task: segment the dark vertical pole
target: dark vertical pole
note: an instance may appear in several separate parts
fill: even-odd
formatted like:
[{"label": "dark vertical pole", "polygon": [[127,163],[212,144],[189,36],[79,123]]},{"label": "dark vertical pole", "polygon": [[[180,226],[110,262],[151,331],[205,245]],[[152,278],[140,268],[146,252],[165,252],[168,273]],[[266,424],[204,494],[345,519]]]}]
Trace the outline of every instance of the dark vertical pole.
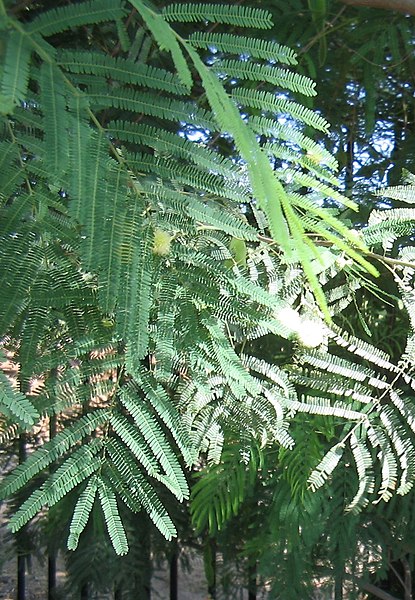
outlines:
[{"label": "dark vertical pole", "polygon": [[343,600],[343,573],[341,572],[342,573],[337,573],[335,576],[335,588],[334,592],[335,592],[334,596],[334,600]]},{"label": "dark vertical pole", "polygon": [[178,555],[177,546],[175,545],[174,549],[173,554],[170,561],[170,600],[178,600]]},{"label": "dark vertical pole", "polygon": [[88,583],[84,583],[81,588],[80,593],[80,600],[89,600],[89,588]]},{"label": "dark vertical pole", "polygon": [[[25,545],[26,527],[24,527],[17,535],[17,600],[26,600],[26,562],[27,558],[26,554]],[[26,458],[26,437],[24,433],[19,436],[18,455],[19,463],[22,463]]]},{"label": "dark vertical pole", "polygon": [[208,587],[208,595],[212,600],[216,600],[216,552],[217,554],[216,540],[213,538],[208,538],[206,541],[204,551],[204,561],[205,573],[207,581]]},{"label": "dark vertical pole", "polygon": [[248,567],[248,600],[256,600],[257,596],[257,567],[256,562],[251,562]]},{"label": "dark vertical pole", "polygon": [[[56,552],[53,545],[50,539],[49,543],[48,558],[48,600],[54,600],[56,596],[56,574],[57,570],[56,563]],[[57,428],[57,417],[55,414],[50,417],[49,424],[49,440],[56,436]]]},{"label": "dark vertical pole", "polygon": [[54,600],[56,592],[56,557],[54,553],[49,552],[48,561],[48,600]]},{"label": "dark vertical pole", "polygon": [[122,600],[123,596],[122,587],[121,585],[118,585],[114,592],[114,600]]},{"label": "dark vertical pole", "polygon": [[131,597],[141,600],[151,600],[151,585],[152,571],[151,544],[151,529],[149,519],[141,513],[136,516],[134,523],[134,529],[136,540],[138,540],[140,556],[139,564],[131,567]]},{"label": "dark vertical pole", "polygon": [[400,559],[403,567],[404,577],[404,596],[405,600],[413,600],[412,587],[412,574],[410,564],[407,557],[405,556]]}]

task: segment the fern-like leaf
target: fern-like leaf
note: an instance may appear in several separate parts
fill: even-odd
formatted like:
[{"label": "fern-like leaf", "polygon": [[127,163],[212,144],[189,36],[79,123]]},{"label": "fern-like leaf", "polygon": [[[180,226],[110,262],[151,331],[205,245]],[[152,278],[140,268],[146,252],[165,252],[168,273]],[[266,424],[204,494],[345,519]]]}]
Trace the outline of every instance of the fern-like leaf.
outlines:
[{"label": "fern-like leaf", "polygon": [[93,23],[98,23],[113,20],[117,20],[126,14],[124,9],[121,4],[112,2],[112,0],[90,0],[79,3],[76,7],[72,6],[63,6],[44,12],[33,20],[28,26],[28,30],[30,34],[39,33],[47,37],[73,27],[77,27]]},{"label": "fern-like leaf", "polygon": [[11,31],[7,37],[7,44],[0,87],[1,99],[2,106],[0,112],[6,114],[13,111],[15,106],[26,99],[27,88],[29,79],[29,65],[31,57],[32,48],[27,38],[22,31]]},{"label": "fern-like leaf", "polygon": [[142,16],[146,24],[160,48],[167,50],[171,53],[172,59],[177,70],[178,77],[187,90],[190,90],[192,83],[192,75],[178,41],[173,31],[164,18],[149,8],[139,0],[132,0],[132,4]]},{"label": "fern-like leaf", "polygon": [[259,29],[269,29],[272,25],[271,14],[267,11],[262,9],[249,7],[217,4],[204,4],[183,3],[179,4],[171,4],[163,9],[162,13],[166,20],[172,22],[190,22],[205,21],[221,23],[241,27],[253,27]]},{"label": "fern-like leaf", "polygon": [[9,380],[4,373],[0,371],[0,408],[5,415],[18,421],[22,428],[32,427],[39,418],[39,414],[30,398],[13,388]]},{"label": "fern-like leaf", "polygon": [[96,455],[100,444],[95,444],[95,448],[90,445],[78,448],[50,477],[40,488],[36,489],[14,514],[10,520],[9,525],[10,529],[14,532],[18,530],[30,520],[34,515],[40,511],[43,506],[52,506],[79,484],[99,469],[102,460]]},{"label": "fern-like leaf", "polygon": [[324,485],[329,476],[331,475],[338,464],[344,452],[344,447],[338,444],[329,450],[311,474],[308,480],[312,490],[315,491]]},{"label": "fern-like leaf", "polygon": [[123,555],[128,553],[129,547],[125,531],[118,510],[115,494],[110,485],[100,477],[97,480],[98,493],[105,519],[108,531],[112,544],[117,555]]},{"label": "fern-like leaf", "polygon": [[93,476],[89,480],[85,488],[80,495],[75,506],[73,515],[70,526],[70,533],[68,539],[67,546],[69,550],[75,550],[78,546],[80,536],[87,524],[94,503],[98,485],[97,477]]},{"label": "fern-like leaf", "polygon": [[68,158],[66,134],[67,126],[66,100],[63,92],[64,88],[61,73],[54,65],[44,63],[41,67],[40,86],[41,84],[41,100],[43,113],[47,116],[45,123],[44,141],[48,148],[45,163],[46,168],[52,173],[58,174],[66,171],[68,163]]},{"label": "fern-like leaf", "polygon": [[252,39],[234,34],[205,32],[195,32],[189,36],[188,40],[193,45],[197,47],[206,48],[213,47],[220,51],[237,55],[244,55],[248,54],[252,57],[270,61],[271,60],[292,65],[297,64],[295,51],[272,41],[261,39]]},{"label": "fern-like leaf", "polygon": [[270,66],[260,64],[249,61],[243,62],[236,60],[222,60],[215,63],[212,69],[217,73],[228,77],[242,80],[259,81],[264,82],[303,94],[307,96],[316,96],[315,83],[308,78],[299,74]]}]

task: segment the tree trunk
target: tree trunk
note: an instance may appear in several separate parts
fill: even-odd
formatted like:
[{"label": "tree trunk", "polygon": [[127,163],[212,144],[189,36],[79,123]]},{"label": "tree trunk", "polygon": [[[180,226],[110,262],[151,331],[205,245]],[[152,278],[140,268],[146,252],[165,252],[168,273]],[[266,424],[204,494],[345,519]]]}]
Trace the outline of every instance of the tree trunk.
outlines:
[{"label": "tree trunk", "polygon": [[84,583],[81,588],[80,593],[80,600],[89,600],[89,588],[88,583]]},{"label": "tree trunk", "polygon": [[334,599],[337,600],[343,600],[343,573],[337,573],[335,577],[335,582]]},{"label": "tree trunk", "polygon": [[139,541],[140,547],[140,563],[133,568],[131,575],[133,579],[133,585],[131,590],[132,598],[136,598],[142,600],[151,600],[151,585],[152,569],[151,546],[151,528],[149,519],[141,513],[136,516],[134,536],[135,535]]},{"label": "tree trunk", "polygon": [[170,561],[170,600],[178,600],[178,554],[176,547]]},{"label": "tree trunk", "polygon": [[53,551],[49,551],[48,564],[48,600],[55,600],[56,594],[56,556]]},{"label": "tree trunk", "polygon": [[412,575],[411,570],[408,559],[405,557],[401,559],[402,567],[403,565],[404,577],[404,600],[413,600],[412,589]]},{"label": "tree trunk", "polygon": [[26,579],[25,575],[26,561],[26,556],[19,552],[17,559],[17,600],[26,600]]},{"label": "tree trunk", "polygon": [[340,0],[345,4],[353,6],[363,6],[371,8],[378,8],[392,11],[396,11],[404,14],[415,15],[415,0]]},{"label": "tree trunk", "polygon": [[[26,527],[25,527],[16,535],[17,555],[17,600],[26,600],[26,574],[25,576],[27,557],[27,553],[25,549]],[[27,453],[26,444],[26,438],[24,433],[19,436],[18,455],[19,464],[23,462],[26,458]]]},{"label": "tree trunk", "polygon": [[208,586],[208,597],[212,600],[216,600],[216,554],[217,550],[216,545],[216,540],[213,538],[207,538],[205,543],[204,554],[204,562],[205,574]]},{"label": "tree trunk", "polygon": [[[48,600],[54,600],[56,596],[56,573],[57,569],[56,562],[56,554],[53,544],[49,543],[48,558]],[[51,439],[56,436],[57,430],[57,415],[52,415],[49,420],[49,438]],[[50,473],[53,469],[53,466],[51,464]],[[52,375],[55,376],[55,373]]]},{"label": "tree trunk", "polygon": [[257,596],[257,566],[255,561],[248,566],[248,600],[256,600]]}]

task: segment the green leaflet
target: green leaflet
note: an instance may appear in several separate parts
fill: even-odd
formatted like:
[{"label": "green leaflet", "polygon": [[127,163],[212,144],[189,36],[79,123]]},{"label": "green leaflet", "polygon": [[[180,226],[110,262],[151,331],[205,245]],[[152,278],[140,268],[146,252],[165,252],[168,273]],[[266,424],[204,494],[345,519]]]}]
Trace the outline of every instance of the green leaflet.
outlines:
[{"label": "green leaflet", "polygon": [[395,186],[381,189],[376,192],[376,195],[393,199],[399,200],[407,203],[414,204],[415,202],[415,185],[403,185],[401,186]]},{"label": "green leaflet", "polygon": [[2,487],[1,498],[5,498],[23,487],[28,481],[42,472],[50,465],[57,460],[67,452],[77,447],[78,442],[88,435],[100,425],[105,422],[108,417],[108,411],[105,409],[92,412],[78,419],[71,427],[67,427],[56,435],[53,439],[46,443],[35,451],[3,480]]},{"label": "green leaflet", "polygon": [[151,451],[146,442],[145,438],[141,435],[139,431],[127,418],[120,414],[117,413],[111,416],[111,425],[115,432],[129,449],[135,457],[143,466],[149,475],[158,478],[160,471],[160,467],[158,463],[157,458]]},{"label": "green leaflet", "polygon": [[193,46],[205,48],[214,47],[221,51],[237,55],[248,54],[254,58],[258,58],[266,60],[275,60],[284,63],[293,65],[297,64],[296,53],[291,49],[268,40],[262,39],[257,39],[225,33],[205,32],[195,32],[190,35],[188,40]]},{"label": "green leaflet", "polygon": [[109,0],[90,0],[79,3],[76,7],[72,6],[64,6],[44,12],[32,21],[28,26],[28,31],[30,34],[39,33],[47,37],[74,27],[118,19],[125,15],[125,10],[120,3]]},{"label": "green leaflet", "polygon": [[222,60],[215,63],[212,68],[218,75],[225,75],[230,78],[234,78],[244,80],[258,81],[265,82],[309,96],[316,96],[315,83],[308,78],[297,73],[253,62],[242,62],[239,60]]},{"label": "green leaflet", "polygon": [[185,424],[181,420],[179,412],[163,388],[152,375],[142,368],[137,378],[137,382],[158,415],[170,431],[182,453],[187,464],[191,465],[195,459],[194,450],[191,445],[188,431]]},{"label": "green leaflet", "polygon": [[190,510],[193,522],[197,532],[202,532],[207,529],[211,535],[217,533],[233,516],[237,515],[250,487],[255,481],[259,467],[259,462],[253,447],[248,465],[241,459],[241,447],[236,444],[227,448],[222,454],[221,463],[212,465],[197,474],[197,480],[192,489],[191,504]]},{"label": "green leaflet", "polygon": [[41,67],[40,81],[41,91],[40,97],[44,116],[45,129],[44,134],[44,140],[48,150],[45,161],[45,167],[57,176],[62,172],[66,171],[68,165],[67,124],[66,98],[63,92],[64,88],[61,71],[52,64],[43,63]]},{"label": "green leaflet", "polygon": [[[121,290],[119,296],[118,314],[119,318],[117,325],[120,333],[125,337],[127,345],[126,365],[128,370],[134,375],[138,372],[141,360],[148,353],[149,325],[150,311],[152,303],[153,256],[152,251],[152,232],[150,227],[139,227],[133,228],[132,233],[134,242],[126,247],[127,252],[122,256],[121,263],[122,267],[121,286],[124,286],[125,293]],[[132,224],[139,224],[135,207],[134,212],[128,216]]]},{"label": "green leaflet", "polygon": [[218,121],[224,131],[230,131],[242,156],[246,161],[254,194],[269,220],[272,233],[286,253],[290,252],[287,233],[287,227],[282,215],[280,203],[280,197],[285,194],[281,184],[277,181],[272,172],[271,166],[259,147],[253,134],[244,124],[235,105],[232,103],[215,76],[207,69],[193,49],[187,49],[203,81],[207,96]]},{"label": "green leaflet", "polygon": [[101,253],[101,248],[97,243],[95,256],[98,257],[99,281],[99,291],[100,305],[105,313],[114,313],[120,293],[122,278],[122,263],[123,247],[133,243],[133,238],[130,237],[131,230],[126,221],[127,215],[127,208],[125,200],[126,181],[125,174],[122,168],[111,164],[109,177],[108,188],[104,196],[105,203],[101,204],[102,213],[98,210],[97,216],[104,214],[104,222],[97,223],[102,229],[102,243],[107,249],[106,253]]},{"label": "green leaflet", "polygon": [[187,161],[191,161],[207,170],[211,170],[235,180],[239,175],[238,169],[232,161],[216,152],[178,136],[170,131],[152,126],[146,125],[137,125],[127,120],[121,122],[117,121],[109,123],[107,127],[108,133],[116,136],[120,139],[130,142],[145,145],[153,148],[162,158],[166,157],[169,159],[171,155]]},{"label": "green leaflet", "polygon": [[10,382],[3,372],[0,372],[0,410],[9,417],[12,417],[22,424],[23,427],[32,426],[36,423],[39,418],[39,414],[30,398],[19,392],[12,387]]},{"label": "green leaflet", "polygon": [[[19,163],[19,151],[16,144],[11,144],[10,142],[2,141],[0,145],[0,206],[4,203],[15,188],[23,179],[23,171],[22,167]],[[2,230],[3,228],[4,221],[2,218]]]},{"label": "green leaflet", "polygon": [[185,122],[209,129],[215,129],[215,122],[212,115],[205,111],[200,109],[193,103],[186,102],[160,97],[156,95],[141,92],[137,93],[129,90],[125,90],[106,88],[99,95],[92,91],[89,96],[92,102],[97,109],[103,109],[108,107],[112,107],[124,110],[128,110],[134,113],[140,113],[159,118],[175,122]]},{"label": "green leaflet", "polygon": [[174,73],[148,65],[119,57],[115,58],[99,52],[74,52],[63,50],[58,56],[57,62],[59,66],[72,73],[92,74],[91,85],[97,75],[114,78],[118,81],[132,85],[137,85],[152,89],[156,89],[175,94],[184,95],[186,92],[186,87],[179,83],[176,79]]},{"label": "green leaflet", "polygon": [[312,490],[314,491],[320,488],[325,483],[327,479],[337,466],[343,454],[344,448],[342,445],[338,444],[331,448],[317,466],[310,476],[308,480]]},{"label": "green leaflet", "polygon": [[121,400],[133,418],[136,426],[146,443],[149,449],[160,464],[170,483],[169,487],[180,500],[188,496],[188,489],[184,474],[173,450],[163,431],[155,418],[146,405],[139,397],[133,395],[132,391],[123,390]]},{"label": "green leaflet", "polygon": [[122,448],[112,440],[107,445],[108,453],[116,468],[116,477],[122,481],[133,493],[139,500],[153,522],[160,532],[168,541],[177,535],[176,529],[166,510],[149,481],[138,472],[131,460],[130,456],[125,454]]},{"label": "green leaflet", "polygon": [[171,54],[179,78],[188,91],[192,84],[192,76],[174,32],[168,25],[162,16],[149,9],[144,3],[139,0],[132,0],[132,3],[142,16],[146,25],[150,30],[161,49],[168,50]]},{"label": "green leaflet", "polygon": [[372,469],[372,458],[369,450],[367,447],[364,439],[359,438],[353,433],[351,437],[351,449],[356,465],[357,471],[359,478],[359,487],[354,497],[345,510],[352,512],[359,512],[368,504],[370,495],[373,491],[375,486],[375,478]]},{"label": "green leaflet", "polygon": [[26,95],[29,77],[29,63],[31,58],[32,48],[29,41],[23,33],[19,31],[11,31],[7,37],[7,44],[4,61],[0,87],[1,113],[5,114],[13,112],[15,106],[26,99]]},{"label": "green leaflet", "polygon": [[97,480],[98,493],[105,519],[109,535],[116,554],[123,555],[127,553],[129,549],[126,534],[118,510],[115,494],[110,485],[108,485],[100,476]]},{"label": "green leaflet", "polygon": [[87,524],[91,510],[92,510],[98,486],[98,480],[96,476],[92,476],[89,480],[85,488],[79,497],[74,509],[72,520],[70,526],[70,532],[67,543],[68,550],[76,550],[80,536]]},{"label": "green leaflet", "polygon": [[206,21],[222,23],[242,27],[253,27],[266,29],[272,27],[271,15],[268,11],[256,8],[242,6],[206,4],[180,3],[172,4],[164,8],[162,14],[167,21],[180,21],[185,22]]},{"label": "green leaflet", "polygon": [[303,106],[285,98],[279,98],[278,95],[269,92],[244,89],[239,87],[232,91],[232,98],[242,105],[260,109],[262,111],[269,111],[275,113],[288,114],[297,119],[321,131],[328,132],[329,125],[326,120],[315,112]]},{"label": "green leaflet", "polygon": [[84,199],[89,191],[86,187],[86,182],[90,177],[87,167],[92,143],[94,139],[93,131],[88,122],[88,117],[89,103],[87,98],[83,96],[76,96],[69,99],[69,119],[68,146],[70,175],[68,184],[71,197],[71,202],[69,206],[70,213],[75,219],[81,223],[84,219],[84,213],[87,212],[88,206]]},{"label": "green leaflet", "polygon": [[53,506],[64,496],[75,487],[99,469],[101,461],[96,454],[99,445],[95,444],[95,446],[83,446],[77,449],[50,477],[40,488],[36,489],[14,514],[9,523],[10,529],[14,532],[18,530],[24,525],[37,513],[45,506]]}]

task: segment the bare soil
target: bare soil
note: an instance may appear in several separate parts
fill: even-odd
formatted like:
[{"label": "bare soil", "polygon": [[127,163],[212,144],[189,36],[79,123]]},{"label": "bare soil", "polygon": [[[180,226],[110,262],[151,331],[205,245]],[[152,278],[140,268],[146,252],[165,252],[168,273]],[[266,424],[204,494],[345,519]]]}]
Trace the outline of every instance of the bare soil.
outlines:
[{"label": "bare soil", "polygon": [[[179,600],[207,600],[206,586],[204,582],[203,567],[200,559],[195,558],[192,562],[192,572],[190,573],[179,570]],[[30,571],[27,571],[26,582],[26,600],[45,600],[47,596],[47,569],[45,563],[43,567],[38,561],[34,560]],[[4,564],[0,576],[0,600],[16,600],[16,560],[11,560]],[[168,573],[166,569],[160,569],[154,573],[152,581],[152,600],[169,600],[169,584]],[[62,590],[65,580],[65,574],[62,564],[57,573],[58,591]],[[94,596],[94,600],[112,600],[112,595]],[[63,600],[63,595],[58,596]]]}]

